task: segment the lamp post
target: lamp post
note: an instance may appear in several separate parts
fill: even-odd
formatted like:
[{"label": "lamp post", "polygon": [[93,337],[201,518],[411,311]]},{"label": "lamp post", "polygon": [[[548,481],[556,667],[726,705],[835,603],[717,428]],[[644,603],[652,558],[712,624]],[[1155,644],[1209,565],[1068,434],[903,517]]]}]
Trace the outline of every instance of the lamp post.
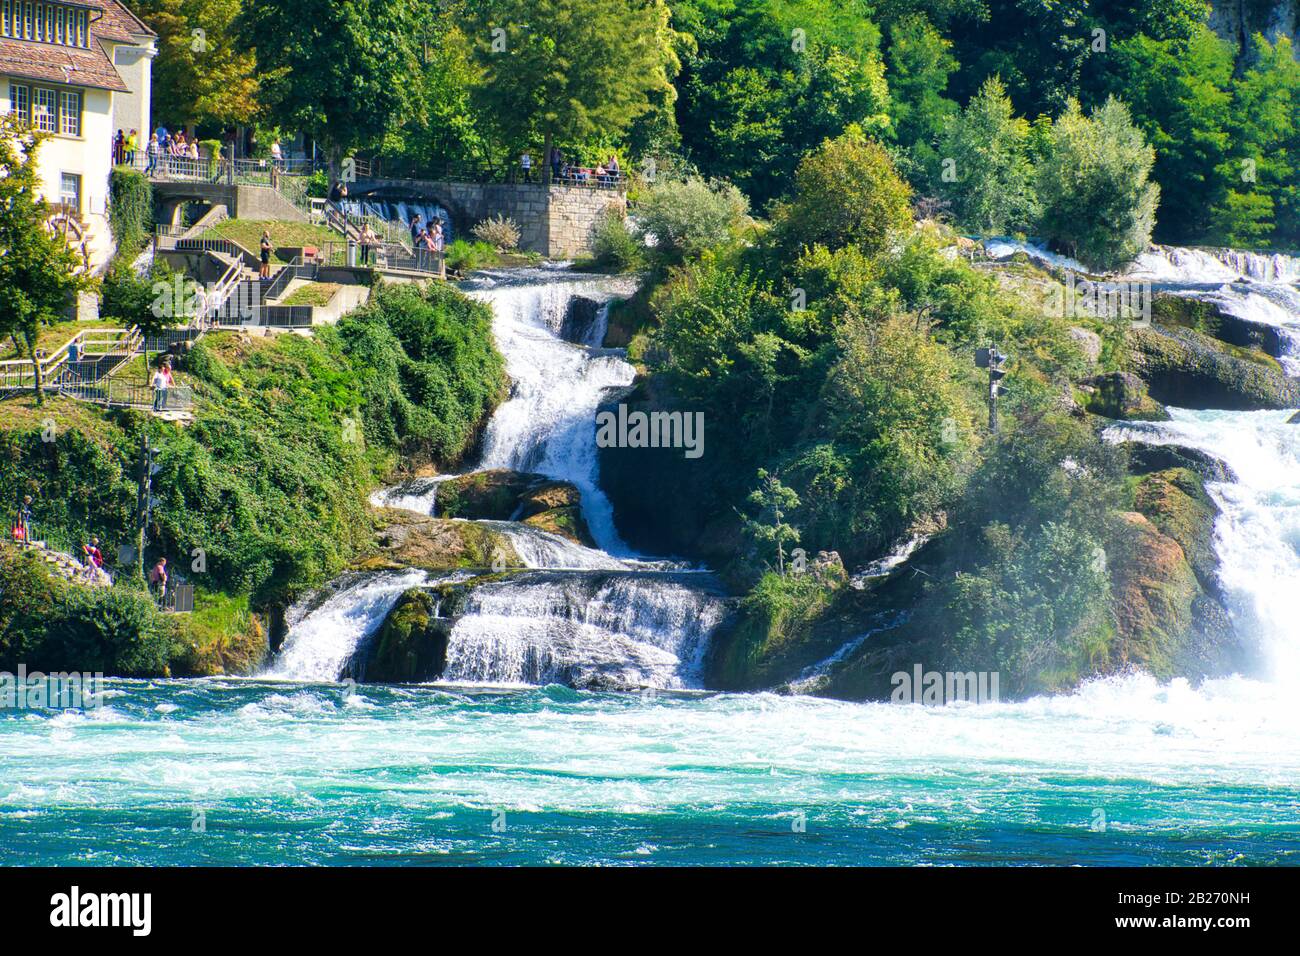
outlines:
[{"label": "lamp post", "polygon": [[997,398],[1001,387],[999,381],[1007,375],[1004,365],[1008,357],[999,352],[996,347],[989,346],[976,349],[975,362],[977,368],[988,368],[989,380],[989,392],[988,396],[989,412],[989,431],[995,435],[999,432],[997,405]]}]

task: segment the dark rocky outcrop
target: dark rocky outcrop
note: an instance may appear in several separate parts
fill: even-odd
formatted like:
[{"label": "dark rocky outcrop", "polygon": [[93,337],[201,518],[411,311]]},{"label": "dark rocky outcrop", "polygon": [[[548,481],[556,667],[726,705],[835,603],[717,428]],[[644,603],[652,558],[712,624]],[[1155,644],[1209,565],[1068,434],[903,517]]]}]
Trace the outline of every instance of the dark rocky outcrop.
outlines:
[{"label": "dark rocky outcrop", "polygon": [[1152,310],[1154,320],[1160,325],[1193,329],[1233,346],[1248,349],[1259,349],[1274,358],[1286,354],[1285,339],[1277,327],[1232,315],[1213,302],[1184,296],[1161,294],[1155,297]]},{"label": "dark rocky outcrop", "polygon": [[1183,446],[1166,444],[1150,444],[1138,441],[1129,441],[1124,444],[1129,453],[1129,471],[1136,475],[1145,475],[1155,472],[1181,468],[1189,469],[1206,481],[1225,482],[1236,480],[1236,475],[1228,465],[1218,458],[1202,450]]},{"label": "dark rocky outcrop", "polygon": [[1164,404],[1196,409],[1217,408],[1232,410],[1249,410],[1293,408],[1300,404],[1300,381],[1288,378],[1275,360],[1257,351],[1238,348],[1191,329],[1152,326],[1130,329],[1127,338],[1132,369],[1146,381],[1151,397]]},{"label": "dark rocky outcrop", "polygon": [[351,661],[345,675],[361,681],[398,683],[436,680],[445,670],[450,621],[438,615],[438,596],[430,591],[416,588],[405,592],[389,614],[379,631],[364,649],[360,660]]},{"label": "dark rocky outcrop", "polygon": [[565,341],[577,344],[599,344],[591,341],[596,330],[601,310],[604,306],[603,302],[584,296],[575,296],[569,301],[558,336]]}]

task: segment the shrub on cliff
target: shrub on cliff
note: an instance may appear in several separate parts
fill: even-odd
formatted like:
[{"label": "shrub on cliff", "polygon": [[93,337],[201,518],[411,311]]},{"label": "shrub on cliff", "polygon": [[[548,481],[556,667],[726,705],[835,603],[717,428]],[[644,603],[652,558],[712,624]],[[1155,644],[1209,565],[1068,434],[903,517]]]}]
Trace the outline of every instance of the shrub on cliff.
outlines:
[{"label": "shrub on cliff", "polygon": [[359,382],[366,442],[396,451],[403,459],[457,463],[470,449],[489,413],[506,393],[505,365],[492,340],[490,310],[442,282],[379,289],[368,305],[345,317],[328,335],[355,368],[366,370]]}]

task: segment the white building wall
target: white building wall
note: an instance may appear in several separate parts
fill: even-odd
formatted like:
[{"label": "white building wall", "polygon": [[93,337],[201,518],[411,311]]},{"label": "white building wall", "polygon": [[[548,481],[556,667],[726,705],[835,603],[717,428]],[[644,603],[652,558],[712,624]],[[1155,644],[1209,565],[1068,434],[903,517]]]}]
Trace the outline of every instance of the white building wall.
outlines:
[{"label": "white building wall", "polygon": [[131,92],[114,94],[113,117],[113,134],[119,129],[128,134],[132,128],[139,132],[141,149],[147,143],[149,132],[153,127],[151,121],[151,68],[156,49],[152,41],[145,41],[139,46],[118,45],[112,49],[113,63]]},{"label": "white building wall", "polygon": [[[43,198],[52,203],[60,203],[63,172],[81,176],[80,214],[93,237],[90,243],[92,269],[98,270],[105,265],[112,252],[111,233],[108,222],[108,180],[111,169],[111,145],[116,128],[113,124],[113,94],[109,91],[78,88],[82,94],[82,127],[80,137],[48,133],[38,153],[38,171],[42,184]],[[0,76],[0,109],[10,111],[10,76]],[[42,86],[67,90],[68,86],[39,83],[21,78],[11,78],[13,82],[29,87]]]}]

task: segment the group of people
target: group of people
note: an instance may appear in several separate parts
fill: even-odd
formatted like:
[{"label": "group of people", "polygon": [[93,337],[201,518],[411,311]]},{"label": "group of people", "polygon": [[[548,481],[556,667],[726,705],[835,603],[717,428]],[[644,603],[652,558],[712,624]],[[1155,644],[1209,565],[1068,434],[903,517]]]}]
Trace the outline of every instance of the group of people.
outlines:
[{"label": "group of people", "polygon": [[432,217],[426,225],[422,225],[419,215],[413,215],[409,225],[413,251],[419,268],[428,272],[431,264],[436,262],[441,273],[444,268],[443,254],[445,245],[444,229],[440,218]]},{"label": "group of people", "polygon": [[[196,161],[200,158],[197,138],[187,140],[184,131],[177,131],[174,136],[164,126],[159,126],[151,135],[146,148],[147,161],[145,170],[146,176],[155,173],[161,164],[164,173],[170,172],[176,161],[185,159]],[[134,153],[127,162],[132,165]]]},{"label": "group of people", "polygon": [[[97,586],[108,586],[112,584],[112,578],[105,566],[106,562],[97,536],[92,535],[81,545],[81,565],[80,578],[84,583]],[[25,548],[32,544],[33,501],[31,495],[25,495],[19,508],[17,519],[12,533],[15,541]],[[166,557],[160,557],[148,573],[148,582],[160,605],[165,606],[169,579]]]},{"label": "group of people", "polygon": [[174,376],[170,356],[165,356],[156,368],[151,379],[151,386],[153,390],[153,411],[160,412],[166,408],[168,391],[174,386]]},{"label": "group of people", "polygon": [[124,165],[134,166],[137,152],[139,148],[138,131],[133,129],[126,133],[119,128],[113,141],[113,161],[115,165]]},{"label": "group of people", "polygon": [[[621,169],[617,156],[612,153],[604,163],[599,162],[593,167],[582,166],[571,162],[558,147],[552,147],[549,156],[549,163],[553,180],[562,183],[584,185],[594,183],[604,187],[614,187],[621,179]],[[525,151],[521,156],[520,165],[524,182],[532,182],[533,161],[531,153]]]}]

